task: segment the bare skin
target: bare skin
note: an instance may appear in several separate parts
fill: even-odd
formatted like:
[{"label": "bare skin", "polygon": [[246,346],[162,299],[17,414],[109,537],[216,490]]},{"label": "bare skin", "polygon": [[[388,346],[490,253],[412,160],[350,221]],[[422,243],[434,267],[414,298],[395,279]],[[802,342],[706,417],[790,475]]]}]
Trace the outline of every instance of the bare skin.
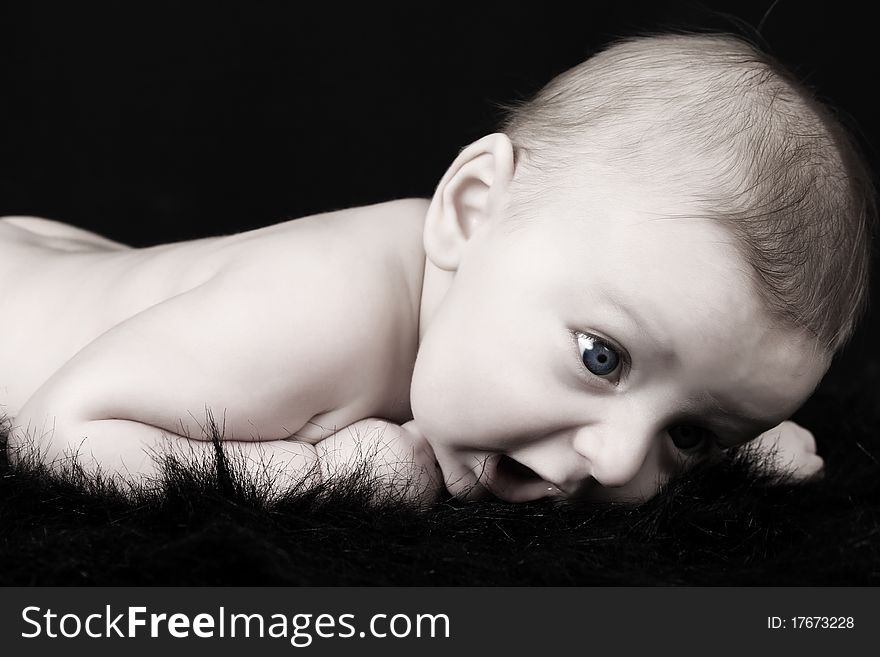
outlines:
[{"label": "bare skin", "polygon": [[697,462],[764,434],[756,446],[774,456],[775,470],[798,479],[814,476],[823,468],[810,432],[784,420],[797,410],[825,373],[831,358],[809,335],[773,320],[764,310],[749,273],[725,229],[713,220],[696,218],[686,202],[594,166],[576,170],[549,193],[533,198],[511,222],[512,188],[519,173],[507,136],[495,133],[464,149],[440,181],[424,224],[426,259],[419,351],[411,388],[412,409],[419,428],[429,438],[451,493],[472,496],[486,490],[512,503],[544,497],[583,497],[637,502],[653,496],[666,480]]},{"label": "bare skin", "polygon": [[[33,440],[47,463],[60,464],[74,452],[84,467],[138,480],[157,475],[152,453],[170,448],[186,453],[206,449],[205,410],[210,410],[258,474],[268,470],[280,488],[313,483],[344,471],[366,452],[388,489],[426,503],[446,487],[453,495],[475,496],[486,490],[511,502],[582,495],[630,501],[650,497],[666,479],[695,461],[693,454],[676,448],[669,436],[685,421],[711,427],[724,437],[713,450],[744,442],[771,428],[758,444],[777,449],[779,469],[801,478],[815,475],[823,467],[810,433],[785,420],[806,399],[829,364],[803,336],[764,317],[735,254],[712,227],[645,224],[645,208],[613,204],[583,230],[583,219],[555,209],[532,230],[508,231],[505,216],[514,169],[510,143],[504,135],[489,135],[464,150],[446,173],[432,200],[410,199],[308,217],[236,235],[135,250],[57,222],[30,218],[0,219],[0,294],[8,321],[0,331],[0,402],[13,420],[10,452]],[[615,304],[637,306],[660,339],[658,347],[633,333],[624,337],[633,362],[625,377],[616,371],[585,383],[583,367],[568,369],[584,344],[582,330],[624,343],[623,334],[607,335],[620,319],[600,295],[615,285]],[[628,261],[651,272],[651,276],[606,275]],[[656,302],[669,288],[681,292],[677,313]],[[600,233],[608,261],[582,256]],[[739,419],[721,418],[710,399],[739,407]],[[599,207],[601,198],[584,198],[565,207]],[[684,235],[691,251],[674,255]],[[678,265],[693,260],[696,271]]]},{"label": "bare skin", "polygon": [[0,402],[14,422],[11,446],[34,438],[46,461],[63,463],[63,456],[75,452],[86,467],[124,476],[155,476],[156,464],[150,454],[172,447],[187,453],[204,449],[206,408],[260,473],[267,461],[281,488],[314,478],[316,464],[323,475],[339,472],[364,451],[374,453],[385,470],[414,456],[434,468],[419,440],[407,438],[407,453],[399,453],[401,428],[411,417],[408,388],[416,351],[419,298],[423,262],[418,253],[426,201],[411,199],[304,218],[237,235],[135,250],[63,224],[35,218],[7,218],[0,221],[0,280],[13,282],[2,290],[3,303],[9,317],[0,340]]}]

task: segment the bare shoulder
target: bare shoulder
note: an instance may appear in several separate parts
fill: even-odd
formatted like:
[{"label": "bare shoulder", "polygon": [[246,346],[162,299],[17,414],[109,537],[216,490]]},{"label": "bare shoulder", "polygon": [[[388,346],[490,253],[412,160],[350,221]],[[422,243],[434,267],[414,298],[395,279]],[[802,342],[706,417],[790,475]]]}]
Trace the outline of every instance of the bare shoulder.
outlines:
[{"label": "bare shoulder", "polygon": [[305,266],[312,266],[317,262],[333,261],[340,266],[348,262],[355,267],[371,255],[382,257],[406,254],[401,249],[420,245],[424,218],[429,202],[420,198],[409,198],[311,215],[283,222],[235,236],[229,241],[230,252],[237,265],[259,269],[270,262],[275,271],[286,269],[296,271]]},{"label": "bare shoulder", "polygon": [[[139,302],[135,312],[112,312],[112,326],[90,341],[52,375],[27,404],[90,420],[124,418],[175,432],[186,424],[188,436],[199,432],[187,418],[202,416],[207,407],[224,414],[230,436],[268,440],[287,437],[317,416],[343,425],[370,416],[407,419],[409,384],[417,346],[417,326],[422,270],[420,201],[402,201],[299,219],[232,237],[160,249],[153,253],[133,254],[139,264],[124,276],[103,276],[111,282],[122,277],[130,288],[143,278],[157,298],[150,306]],[[158,273],[165,283],[154,284]]]},{"label": "bare shoulder", "polygon": [[363,414],[405,418],[409,411],[408,390],[418,342],[417,329],[424,258],[421,245],[423,220],[428,204],[424,199],[405,199],[295,219],[255,233],[242,243],[242,250],[218,279],[231,309],[263,322],[264,344],[288,344],[286,362],[292,367],[298,363],[317,372],[334,392],[334,409],[345,407],[345,414],[356,420]]},{"label": "bare shoulder", "polygon": [[419,294],[424,261],[421,243],[424,216],[427,206],[425,199],[405,199],[320,214],[285,222],[243,235],[233,249],[223,273],[231,294],[255,300],[264,307],[285,308],[295,314],[297,320],[331,324],[336,329],[359,330],[369,318],[399,321],[402,313],[412,311],[413,296]]}]

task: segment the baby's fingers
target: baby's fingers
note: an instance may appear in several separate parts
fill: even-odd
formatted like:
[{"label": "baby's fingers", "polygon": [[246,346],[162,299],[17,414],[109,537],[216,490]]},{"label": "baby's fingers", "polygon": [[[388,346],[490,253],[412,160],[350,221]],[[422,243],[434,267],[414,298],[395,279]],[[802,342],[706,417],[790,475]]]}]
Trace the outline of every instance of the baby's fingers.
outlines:
[{"label": "baby's fingers", "polygon": [[805,428],[791,421],[785,421],[780,426],[786,425],[784,431],[788,432],[792,441],[798,444],[807,452],[815,454],[817,450],[815,438],[812,432]]},{"label": "baby's fingers", "polygon": [[801,481],[809,479],[821,479],[824,475],[824,459],[814,453],[808,455],[797,464],[793,472],[790,473],[793,479],[797,481]]},{"label": "baby's fingers", "polygon": [[822,476],[824,461],[817,453],[816,442],[812,432],[791,421],[786,421],[761,435],[752,443],[752,448],[761,460],[763,466],[778,475],[789,477],[796,481]]}]

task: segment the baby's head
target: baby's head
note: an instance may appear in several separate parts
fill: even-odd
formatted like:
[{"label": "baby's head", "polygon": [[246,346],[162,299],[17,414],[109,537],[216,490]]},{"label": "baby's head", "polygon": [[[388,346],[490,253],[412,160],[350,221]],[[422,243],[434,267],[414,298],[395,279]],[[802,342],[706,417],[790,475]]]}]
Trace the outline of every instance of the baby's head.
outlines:
[{"label": "baby's head", "polygon": [[440,181],[426,218],[424,242],[427,259],[421,311],[420,344],[410,395],[415,421],[433,447],[452,494],[486,489],[511,502],[556,495],[643,499],[676,472],[705,457],[748,440],[788,418],[815,389],[835,352],[847,341],[866,302],[869,260],[869,225],[875,211],[870,176],[836,118],[772,60],[741,40],[722,35],[671,35],[622,41],[554,79],[533,99],[514,108],[503,130],[465,148]]}]

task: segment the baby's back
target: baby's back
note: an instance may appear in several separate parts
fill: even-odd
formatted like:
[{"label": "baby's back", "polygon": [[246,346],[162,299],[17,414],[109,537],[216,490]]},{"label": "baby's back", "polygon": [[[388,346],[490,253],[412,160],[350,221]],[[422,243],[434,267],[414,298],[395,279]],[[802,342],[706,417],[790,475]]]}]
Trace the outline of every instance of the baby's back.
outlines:
[{"label": "baby's back", "polygon": [[[373,278],[380,287],[383,262],[398,247],[405,249],[416,246],[421,230],[422,201],[406,201],[356,208],[299,219],[244,233],[137,249],[121,245],[78,229],[41,219],[15,218],[0,220],[0,302],[4,318],[0,331],[0,410],[13,418],[24,403],[65,362],[100,335],[146,309],[197,287],[223,274],[234,281],[236,269],[264,268],[266,280],[289,276],[289,285],[317,288],[316,281],[351,275],[354,267],[362,280]],[[205,330],[203,326],[181,316],[174,331]],[[228,312],[235,313],[235,295],[243,292],[239,285],[231,287]],[[350,269],[341,272],[339,263],[347,263]]]},{"label": "baby's back", "polygon": [[192,286],[211,274],[210,247],[218,238],[140,249],[95,242],[90,246],[86,240],[63,235],[66,226],[58,224],[56,234],[48,234],[54,224],[45,220],[17,217],[0,221],[0,305],[3,309],[4,321],[0,330],[0,402],[11,416],[44,381],[76,352],[108,329],[127,318]]}]

